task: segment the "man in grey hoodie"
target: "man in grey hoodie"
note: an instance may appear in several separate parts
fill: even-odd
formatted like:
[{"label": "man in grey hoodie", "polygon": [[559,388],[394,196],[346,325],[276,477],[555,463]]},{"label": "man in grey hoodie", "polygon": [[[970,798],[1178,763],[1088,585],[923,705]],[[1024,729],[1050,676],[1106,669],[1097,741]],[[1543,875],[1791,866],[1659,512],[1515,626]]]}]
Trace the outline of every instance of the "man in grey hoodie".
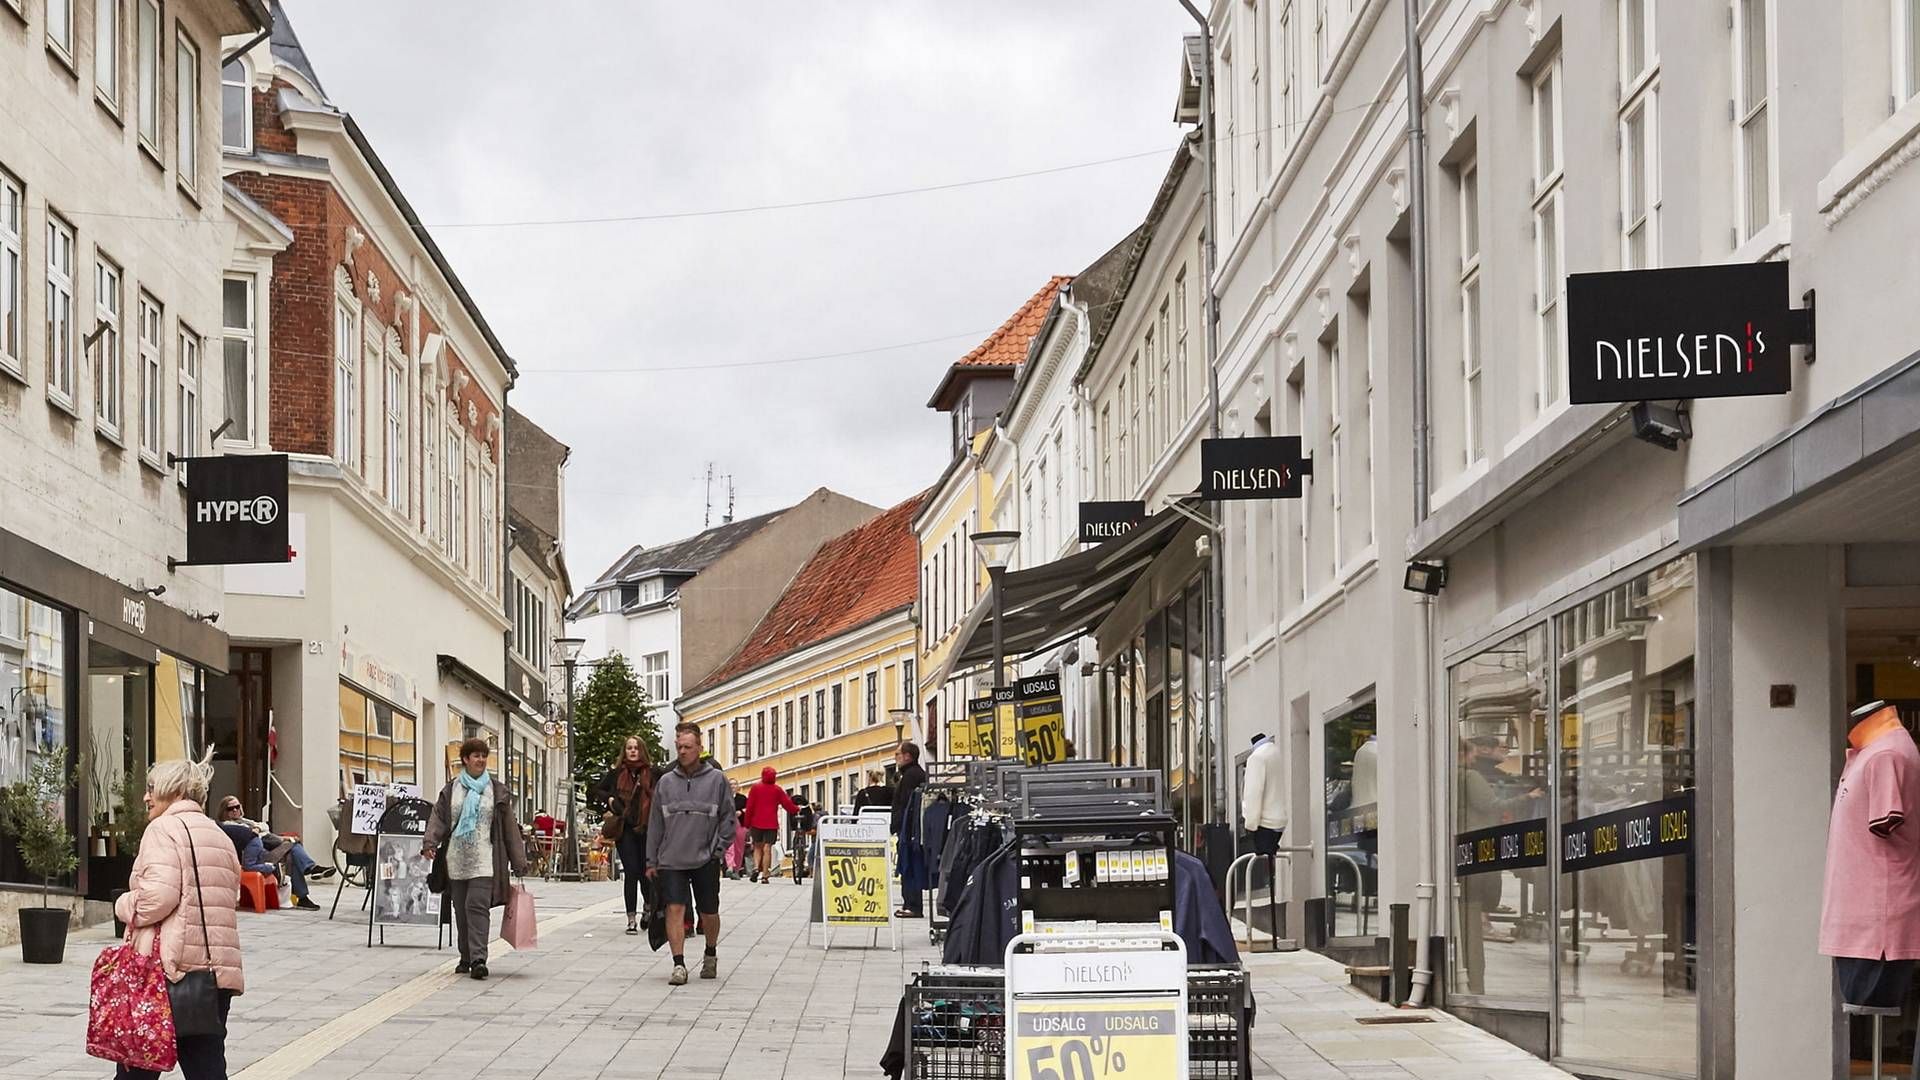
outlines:
[{"label": "man in grey hoodie", "polygon": [[656,778],[647,841],[647,875],[655,881],[656,895],[666,906],[665,922],[674,965],[668,983],[677,987],[689,981],[683,953],[687,904],[696,903],[705,949],[701,970],[702,979],[717,978],[717,957],[720,859],[735,832],[735,808],[731,785],[725,774],[703,755],[700,728],[692,723],[679,723],[675,730],[676,766]]}]

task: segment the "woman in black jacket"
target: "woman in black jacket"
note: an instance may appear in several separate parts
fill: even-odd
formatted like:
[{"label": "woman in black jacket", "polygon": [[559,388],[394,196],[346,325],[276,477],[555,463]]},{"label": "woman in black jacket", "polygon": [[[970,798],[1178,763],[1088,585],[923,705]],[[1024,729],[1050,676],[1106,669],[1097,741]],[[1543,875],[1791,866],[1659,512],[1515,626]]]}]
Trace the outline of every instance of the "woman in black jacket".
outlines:
[{"label": "woman in black jacket", "polygon": [[645,873],[646,829],[651,810],[654,776],[654,768],[645,742],[637,735],[625,739],[620,760],[603,777],[594,789],[594,801],[605,809],[601,834],[615,843],[622,869],[627,918],[627,934],[638,934],[637,894],[645,894],[647,911],[652,909],[652,890]]}]

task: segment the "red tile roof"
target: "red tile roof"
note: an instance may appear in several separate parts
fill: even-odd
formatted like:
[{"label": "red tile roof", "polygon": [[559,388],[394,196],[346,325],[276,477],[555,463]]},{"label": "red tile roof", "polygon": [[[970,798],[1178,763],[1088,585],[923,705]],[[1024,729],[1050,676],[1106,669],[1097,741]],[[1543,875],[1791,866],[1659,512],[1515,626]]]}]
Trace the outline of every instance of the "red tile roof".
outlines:
[{"label": "red tile roof", "polygon": [[962,373],[993,368],[1016,368],[1025,361],[1033,338],[1044,325],[1059,290],[1073,279],[1071,275],[1056,275],[1024,303],[1012,316],[975,348],[950,366],[929,403],[929,407],[944,410],[952,406],[950,391],[956,389]]},{"label": "red tile roof", "polygon": [[910,605],[917,598],[920,550],[912,522],[928,493],[923,492],[824,544],[803,567],[735,655],[688,693],[697,693],[726,682],[787,655],[863,625],[883,615]]}]

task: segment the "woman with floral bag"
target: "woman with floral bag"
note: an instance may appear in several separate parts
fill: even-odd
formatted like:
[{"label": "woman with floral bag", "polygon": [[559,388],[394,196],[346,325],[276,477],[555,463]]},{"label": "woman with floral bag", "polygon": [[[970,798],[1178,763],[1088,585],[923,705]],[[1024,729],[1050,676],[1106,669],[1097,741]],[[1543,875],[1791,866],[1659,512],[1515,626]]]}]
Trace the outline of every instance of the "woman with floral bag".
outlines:
[{"label": "woman with floral bag", "polygon": [[[137,1026],[149,1036],[158,1028],[173,1032],[177,1062],[184,1080],[227,1080],[225,1052],[226,1024],[232,998],[245,990],[236,914],[241,870],[231,841],[203,811],[214,771],[208,761],[171,760],[157,764],[149,771],[145,798],[150,820],[133,865],[128,891],[117,900],[114,913],[127,927],[126,953],[158,957],[165,978],[168,1007],[163,1018],[158,1007],[136,1008],[118,1022]],[[121,1061],[115,1075],[120,1080],[157,1080],[166,1067],[163,1061]],[[89,1035],[89,1052],[113,1057],[113,1047],[96,1046],[95,1029],[114,1024],[114,1006],[96,997]],[[140,1030],[118,1034],[138,1038]]]}]

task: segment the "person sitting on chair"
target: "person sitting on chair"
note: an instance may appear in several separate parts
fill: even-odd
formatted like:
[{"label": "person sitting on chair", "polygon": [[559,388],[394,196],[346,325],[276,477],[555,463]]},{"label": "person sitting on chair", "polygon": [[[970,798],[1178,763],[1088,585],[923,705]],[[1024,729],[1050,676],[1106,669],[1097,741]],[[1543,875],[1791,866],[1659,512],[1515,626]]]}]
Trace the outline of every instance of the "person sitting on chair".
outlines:
[{"label": "person sitting on chair", "polygon": [[333,867],[320,865],[308,855],[300,841],[287,839],[270,831],[265,824],[245,817],[240,799],[230,795],[221,800],[217,820],[221,825],[238,824],[249,829],[260,838],[267,862],[275,865],[290,864],[297,874],[309,880],[322,880],[333,875]]},{"label": "person sitting on chair", "polygon": [[[270,862],[261,837],[246,826],[230,820],[221,820],[220,827],[233,843],[243,870],[259,873],[271,883],[269,887],[275,888],[283,869]],[[319,905],[310,899],[307,882],[297,863],[290,861],[285,868],[296,900],[293,906],[300,910],[320,910]]]}]

